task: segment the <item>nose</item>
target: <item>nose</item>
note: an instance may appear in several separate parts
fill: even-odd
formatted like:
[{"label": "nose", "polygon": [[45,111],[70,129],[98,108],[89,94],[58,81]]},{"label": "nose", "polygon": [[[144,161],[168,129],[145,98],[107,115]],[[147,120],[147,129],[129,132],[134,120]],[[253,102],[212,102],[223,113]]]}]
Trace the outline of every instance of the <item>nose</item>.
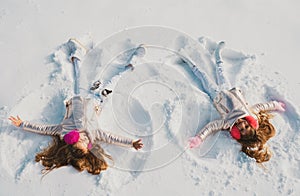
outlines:
[{"label": "nose", "polygon": [[238,122],[238,127],[241,131],[242,130],[245,128],[245,123],[244,122],[240,122],[239,124]]},{"label": "nose", "polygon": [[246,127],[245,122],[242,122],[241,125],[241,129],[243,129],[243,131]]}]

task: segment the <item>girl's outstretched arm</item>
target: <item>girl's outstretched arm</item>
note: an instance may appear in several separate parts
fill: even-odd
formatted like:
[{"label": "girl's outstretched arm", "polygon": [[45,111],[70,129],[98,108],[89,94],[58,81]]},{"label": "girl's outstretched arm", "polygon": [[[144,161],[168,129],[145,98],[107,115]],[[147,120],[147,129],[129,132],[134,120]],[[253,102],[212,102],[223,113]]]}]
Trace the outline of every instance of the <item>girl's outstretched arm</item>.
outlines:
[{"label": "girl's outstretched arm", "polygon": [[196,136],[189,138],[189,147],[192,148],[198,147],[208,136],[218,131],[226,129],[229,129],[230,126],[223,120],[216,120],[209,123],[203,128],[202,128]]},{"label": "girl's outstretched arm", "polygon": [[96,133],[96,139],[102,141],[106,143],[118,145],[128,147],[132,147],[136,149],[137,150],[143,147],[143,145],[141,141],[141,139],[139,139],[135,141],[131,139],[124,137],[112,134],[101,130],[97,130]]},{"label": "girl's outstretched arm", "polygon": [[15,117],[14,116],[10,116],[9,120],[11,120],[12,124],[17,127],[20,127],[25,130],[31,132],[46,135],[59,135],[62,129],[62,126],[60,125],[45,125],[35,124],[25,121],[22,120],[19,116]]},{"label": "girl's outstretched arm", "polygon": [[285,110],[285,104],[283,102],[273,101],[269,101],[271,102],[263,103],[255,104],[252,108],[255,113],[259,113],[261,111],[275,111],[284,112]]}]

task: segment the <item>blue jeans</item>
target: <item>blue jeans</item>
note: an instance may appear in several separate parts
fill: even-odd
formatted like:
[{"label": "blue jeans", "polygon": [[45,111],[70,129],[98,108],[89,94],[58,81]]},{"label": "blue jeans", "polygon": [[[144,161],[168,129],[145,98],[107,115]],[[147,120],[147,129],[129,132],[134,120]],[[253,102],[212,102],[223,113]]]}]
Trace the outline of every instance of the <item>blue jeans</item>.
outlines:
[{"label": "blue jeans", "polygon": [[80,76],[79,65],[79,59],[75,58],[74,58],[73,62],[74,70],[74,93],[75,95],[79,95],[80,93],[80,89],[79,80]]},{"label": "blue jeans", "polygon": [[216,70],[217,80],[215,83],[211,81],[211,80],[207,75],[207,74],[203,72],[196,66],[193,67],[192,70],[195,75],[200,81],[203,88],[203,90],[210,98],[213,102],[213,100],[216,96],[218,92],[223,91],[221,90],[229,89],[231,85],[224,75],[223,73],[223,69],[222,62],[217,62],[216,65]]}]

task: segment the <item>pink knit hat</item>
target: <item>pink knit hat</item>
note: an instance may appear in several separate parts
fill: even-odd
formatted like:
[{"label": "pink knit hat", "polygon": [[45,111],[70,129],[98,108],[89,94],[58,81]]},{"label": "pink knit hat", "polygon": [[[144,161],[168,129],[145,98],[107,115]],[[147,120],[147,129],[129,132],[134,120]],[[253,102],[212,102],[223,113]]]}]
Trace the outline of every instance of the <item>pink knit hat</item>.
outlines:
[{"label": "pink knit hat", "polygon": [[76,141],[77,143],[80,137],[79,132],[75,129],[71,131],[65,135],[64,136],[63,138],[66,143],[71,145],[76,143]]}]

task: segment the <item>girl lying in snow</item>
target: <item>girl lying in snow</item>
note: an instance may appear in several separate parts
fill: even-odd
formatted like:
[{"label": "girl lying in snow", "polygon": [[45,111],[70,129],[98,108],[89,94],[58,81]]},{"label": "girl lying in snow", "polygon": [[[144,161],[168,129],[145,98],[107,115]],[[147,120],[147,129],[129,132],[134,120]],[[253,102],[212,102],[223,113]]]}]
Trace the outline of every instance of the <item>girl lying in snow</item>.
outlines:
[{"label": "girl lying in snow", "polygon": [[211,82],[205,73],[202,72],[197,66],[193,65],[191,66],[193,72],[200,80],[205,91],[209,96],[215,107],[221,116],[221,119],[210,122],[205,127],[201,129],[197,135],[189,139],[189,145],[191,149],[197,147],[211,134],[220,130],[225,130],[229,131],[232,137],[241,144],[243,152],[250,157],[254,158],[259,163],[269,161],[271,157],[271,153],[266,144],[269,139],[275,135],[275,128],[269,121],[272,116],[269,112],[274,111],[285,111],[285,106],[282,102],[272,101],[266,103],[256,104],[250,108],[244,98],[240,89],[236,88],[230,88],[230,86],[223,74],[222,60],[220,54],[221,49],[224,47],[224,42],[220,42],[217,47],[215,53],[218,90],[217,90],[216,85]]},{"label": "girl lying in snow", "polygon": [[[141,139],[135,140],[111,134],[100,129],[92,130],[88,128],[88,109],[86,107],[91,100],[90,98],[85,98],[79,95],[80,90],[79,85],[79,63],[82,56],[85,55],[86,51],[77,40],[71,38],[67,44],[73,52],[70,59],[73,65],[74,71],[74,95],[66,104],[66,114],[61,124],[57,125],[39,125],[21,120],[19,116],[15,117],[12,116],[9,118],[14,126],[20,127],[27,131],[52,136],[53,140],[49,146],[41,152],[37,153],[35,160],[37,162],[41,161],[47,173],[54,169],[62,166],[71,165],[79,171],[87,170],[90,174],[99,174],[102,170],[106,170],[108,166],[104,158],[112,159],[110,155],[107,155],[101,147],[102,142],[128,147],[132,147],[137,150],[142,148],[143,146]],[[112,91],[104,89],[101,94],[99,92],[98,97],[101,101],[102,96],[106,97]],[[95,82],[91,90],[96,90],[99,86],[99,82]],[[99,112],[99,105],[98,105],[92,113]]]}]

